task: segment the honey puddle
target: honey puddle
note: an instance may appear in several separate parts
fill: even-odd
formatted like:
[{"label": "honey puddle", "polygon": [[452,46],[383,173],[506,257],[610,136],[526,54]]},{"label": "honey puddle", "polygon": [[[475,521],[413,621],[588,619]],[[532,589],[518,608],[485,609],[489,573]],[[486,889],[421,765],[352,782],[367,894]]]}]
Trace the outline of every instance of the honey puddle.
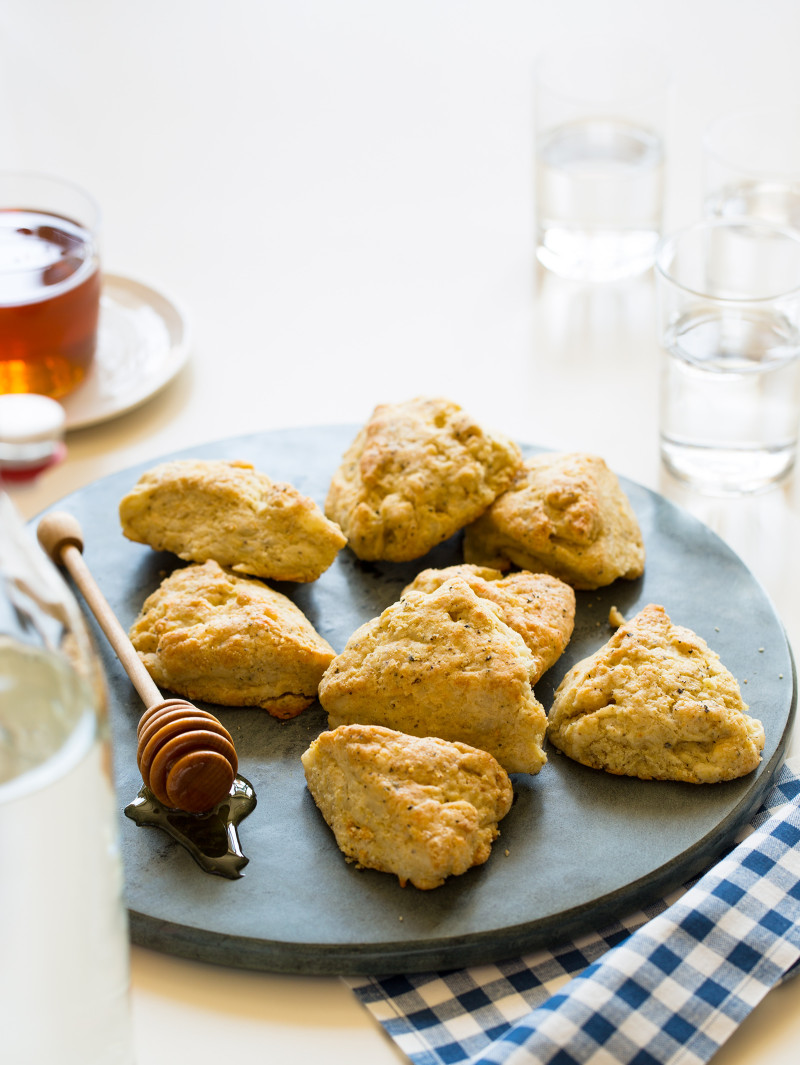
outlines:
[{"label": "honey puddle", "polygon": [[256,796],[252,785],[244,778],[237,775],[227,797],[206,813],[189,813],[168,807],[160,803],[147,786],[143,786],[136,798],[124,808],[124,813],[138,825],[159,827],[186,849],[204,871],[230,879],[239,879],[242,875],[241,870],[249,861],[242,851],[238,835],[238,825],[256,806]]}]

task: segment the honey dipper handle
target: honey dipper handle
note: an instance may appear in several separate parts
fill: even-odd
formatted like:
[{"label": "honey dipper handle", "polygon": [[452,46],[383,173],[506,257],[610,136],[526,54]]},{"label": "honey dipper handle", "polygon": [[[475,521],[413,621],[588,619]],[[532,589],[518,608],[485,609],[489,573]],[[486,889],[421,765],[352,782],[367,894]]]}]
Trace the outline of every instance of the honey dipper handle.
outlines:
[{"label": "honey dipper handle", "polygon": [[54,512],[42,518],[37,529],[37,536],[41,545],[54,562],[66,568],[80,591],[146,707],[150,707],[162,701],[161,693],[149,674],[111,608],[95,581],[82,555],[83,537],[79,522],[71,515],[61,512]]}]

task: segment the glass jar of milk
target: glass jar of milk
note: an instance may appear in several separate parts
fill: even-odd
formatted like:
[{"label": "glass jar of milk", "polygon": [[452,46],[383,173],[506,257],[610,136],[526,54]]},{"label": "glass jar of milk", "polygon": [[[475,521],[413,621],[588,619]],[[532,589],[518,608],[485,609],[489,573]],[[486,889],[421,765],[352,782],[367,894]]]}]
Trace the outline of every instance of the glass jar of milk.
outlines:
[{"label": "glass jar of milk", "polygon": [[82,615],[63,579],[21,522],[8,497],[0,491],[0,856],[0,1027],[4,1061],[32,1065],[131,1065],[133,1057],[129,1004],[129,946],[107,729],[105,685]]}]

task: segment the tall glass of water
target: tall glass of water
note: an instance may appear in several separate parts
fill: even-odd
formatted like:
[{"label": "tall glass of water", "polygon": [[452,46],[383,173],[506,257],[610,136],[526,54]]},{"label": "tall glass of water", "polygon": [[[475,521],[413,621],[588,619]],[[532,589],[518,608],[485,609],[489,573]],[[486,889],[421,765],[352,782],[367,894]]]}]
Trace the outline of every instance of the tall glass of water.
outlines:
[{"label": "tall glass of water", "polygon": [[585,281],[611,281],[636,275],[652,267],[662,224],[664,193],[664,148],[669,80],[665,59],[644,43],[594,40],[586,42],[572,41],[541,54],[536,67],[535,130],[537,251],[538,261],[558,275]]},{"label": "tall glass of water", "polygon": [[656,269],[661,356],[660,433],[662,461],[675,476],[701,491],[725,495],[761,491],[783,478],[795,464],[800,416],[800,232],[754,219],[718,219],[705,221],[666,238],[658,249]]},{"label": "tall glass of water", "polygon": [[3,1061],[36,1065],[131,1065],[133,1056],[128,994],[129,974],[128,929],[122,898],[122,877],[106,724],[103,678],[79,610],[64,581],[23,526],[9,500],[0,490],[0,854],[0,1043]]},{"label": "tall glass of water", "polygon": [[707,216],[723,218],[752,217],[800,229],[800,106],[788,102],[748,107],[719,116],[707,129],[704,139],[705,185],[705,212]]}]

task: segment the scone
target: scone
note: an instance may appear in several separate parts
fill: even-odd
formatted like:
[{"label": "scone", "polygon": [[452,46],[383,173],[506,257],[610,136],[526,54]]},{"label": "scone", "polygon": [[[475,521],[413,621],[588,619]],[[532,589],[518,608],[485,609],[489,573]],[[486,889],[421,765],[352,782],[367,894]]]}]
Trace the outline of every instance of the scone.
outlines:
[{"label": "scone", "polygon": [[506,576],[499,570],[467,564],[438,569],[430,568],[422,571],[404,590],[401,597],[410,591],[432,592],[454,576],[461,577],[479,597],[487,599],[495,604],[503,621],[522,636],[536,662],[534,682],[557,661],[569,642],[574,628],[575,608],[575,594],[572,588],[564,582],[548,574],[518,571]]},{"label": "scone", "polygon": [[605,646],[569,670],[556,692],[549,718],[548,737],[554,745],[579,763],[613,773],[641,778],[704,783],[731,780],[751,772],[759,765],[764,739],[763,724],[749,715],[736,681],[703,639],[687,628],[673,625],[662,606],[651,604],[618,629]]},{"label": "scone", "polygon": [[145,473],[120,503],[119,515],[125,537],[174,554],[186,561],[203,562],[211,559],[239,573],[282,581],[311,582],[329,567],[346,540],[338,526],[326,518],[315,502],[287,483],[275,482],[246,462],[214,460],[177,460],[164,463]]},{"label": "scone", "polygon": [[378,405],[345,454],[332,479],[325,506],[326,515],[341,526],[355,555],[364,560],[408,561],[420,557],[479,516],[510,483],[521,462],[521,453],[514,441],[486,432],[455,403],[438,398],[417,398],[404,403]]},{"label": "scone", "polygon": [[130,632],[131,641],[155,683],[187,698],[225,705],[261,707],[280,719],[295,717],[315,699],[319,680],[336,653],[290,599],[257,580],[236,576],[212,561],[175,570],[146,600]]},{"label": "scone", "polygon": [[308,788],[343,853],[359,866],[395,874],[403,887],[408,881],[423,890],[439,887],[449,875],[459,875],[489,859],[492,841],[499,835],[498,823],[511,808],[513,793],[508,776],[491,755],[461,743],[431,737],[417,738],[382,727],[353,724],[322,733],[301,756]]},{"label": "scone", "polygon": [[616,477],[601,457],[582,453],[544,453],[527,459],[508,490],[465,532],[464,553],[465,561],[506,571],[512,564],[534,572],[547,572],[580,589],[594,589],[611,583],[618,578],[634,579],[643,573],[645,556],[642,535],[636,516]]},{"label": "scone", "polygon": [[463,579],[453,577],[433,593],[411,592],[354,632],[343,652],[331,662],[320,683],[319,696],[331,729],[350,723],[380,725],[417,736],[432,736],[463,742],[491,753],[507,772],[537,773],[547,760],[542,747],[547,715],[531,689],[537,663],[521,637],[501,619],[498,606],[476,595]]}]

